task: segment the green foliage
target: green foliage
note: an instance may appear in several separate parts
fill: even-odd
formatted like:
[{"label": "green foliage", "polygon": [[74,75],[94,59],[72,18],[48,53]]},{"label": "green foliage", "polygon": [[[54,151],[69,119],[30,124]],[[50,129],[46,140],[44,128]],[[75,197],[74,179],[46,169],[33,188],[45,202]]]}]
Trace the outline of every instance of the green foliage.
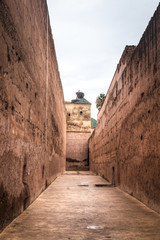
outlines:
[{"label": "green foliage", "polygon": [[101,108],[104,102],[106,95],[104,93],[100,93],[100,94],[96,99],[96,106],[99,111],[100,111]]}]

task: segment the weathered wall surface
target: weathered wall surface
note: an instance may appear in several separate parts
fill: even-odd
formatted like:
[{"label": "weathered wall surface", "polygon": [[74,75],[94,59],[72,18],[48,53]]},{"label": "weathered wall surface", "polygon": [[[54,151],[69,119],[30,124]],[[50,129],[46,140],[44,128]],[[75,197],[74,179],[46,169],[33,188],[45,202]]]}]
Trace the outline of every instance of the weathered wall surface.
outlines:
[{"label": "weathered wall surface", "polygon": [[88,154],[89,149],[88,140],[91,134],[91,133],[72,132],[67,132],[66,137],[66,169],[69,170],[88,170],[89,168],[89,163]]},{"label": "weathered wall surface", "polygon": [[27,1],[11,0],[1,0],[0,3],[0,230],[29,205],[65,168],[66,122],[63,94],[51,32],[50,26],[48,22],[46,1],[42,0]]},{"label": "weathered wall surface", "polygon": [[88,140],[91,134],[91,104],[79,104],[68,102],[65,103],[66,111],[67,130],[66,137],[66,170],[88,170],[89,168],[88,149],[89,145],[88,144]]},{"label": "weathered wall surface", "polygon": [[[123,54],[109,89],[103,106],[98,116],[98,124],[90,139],[89,145],[90,153],[90,169],[103,176],[115,184],[120,186],[120,188],[134,196],[150,207],[160,212],[160,124],[160,38],[160,4],[135,50],[128,47]],[[130,61],[127,55],[131,56]],[[131,54],[127,51],[131,49]]]},{"label": "weathered wall surface", "polygon": [[88,152],[88,140],[91,134],[91,104],[79,104],[68,102],[65,103],[66,111],[67,128],[66,143],[66,170],[88,170],[89,168],[88,163],[89,165]]},{"label": "weathered wall surface", "polygon": [[91,130],[91,104],[78,104],[67,102],[65,104],[66,109],[67,127],[67,131],[71,131],[76,132],[74,131],[83,132],[90,132]]}]

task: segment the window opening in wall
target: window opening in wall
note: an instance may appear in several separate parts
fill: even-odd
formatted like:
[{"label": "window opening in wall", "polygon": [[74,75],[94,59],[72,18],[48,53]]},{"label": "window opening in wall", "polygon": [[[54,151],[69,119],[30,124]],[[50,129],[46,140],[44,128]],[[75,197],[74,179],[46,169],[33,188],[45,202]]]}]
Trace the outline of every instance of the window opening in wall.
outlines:
[{"label": "window opening in wall", "polygon": [[80,115],[83,115],[83,113],[84,112],[80,111]]},{"label": "window opening in wall", "polygon": [[9,109],[8,108],[8,103],[6,101],[5,106],[5,110]]},{"label": "window opening in wall", "polygon": [[68,115],[69,116],[71,116],[70,112]]},{"label": "window opening in wall", "polygon": [[12,113],[13,116],[14,114],[14,106],[11,107]]}]

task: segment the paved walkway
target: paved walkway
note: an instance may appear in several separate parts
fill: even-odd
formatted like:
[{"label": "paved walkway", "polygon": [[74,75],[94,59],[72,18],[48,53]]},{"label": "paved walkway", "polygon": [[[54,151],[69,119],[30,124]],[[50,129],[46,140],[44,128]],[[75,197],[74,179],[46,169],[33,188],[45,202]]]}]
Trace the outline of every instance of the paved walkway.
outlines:
[{"label": "paved walkway", "polygon": [[40,197],[22,214],[7,227],[0,236],[0,240],[70,240],[96,240],[113,239],[128,240],[133,239],[156,240],[160,240],[160,215],[149,209],[141,203],[118,189],[110,186],[106,186],[107,182],[103,179],[97,176],[92,175],[88,172],[79,174],[72,172],[68,173],[56,179]]}]

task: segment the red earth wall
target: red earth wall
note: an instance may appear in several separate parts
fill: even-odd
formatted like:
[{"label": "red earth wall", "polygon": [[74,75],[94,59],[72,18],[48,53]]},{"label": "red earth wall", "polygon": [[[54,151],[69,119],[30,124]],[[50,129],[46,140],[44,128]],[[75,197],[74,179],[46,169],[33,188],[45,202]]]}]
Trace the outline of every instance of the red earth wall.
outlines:
[{"label": "red earth wall", "polygon": [[1,0],[0,3],[0,230],[2,230],[10,221],[24,210],[57,176],[65,170],[65,165],[66,157],[65,153],[66,147],[66,123],[63,93],[58,68],[52,35],[48,17],[47,5],[45,0],[24,1],[14,0]]},{"label": "red earth wall", "polygon": [[89,168],[89,149],[88,140],[91,134],[92,133],[82,132],[67,132],[66,135],[66,169],[69,170],[88,170]]},{"label": "red earth wall", "polygon": [[160,4],[136,48],[127,46],[119,63],[102,108],[98,116],[98,124],[89,141],[90,166],[91,170],[104,177],[114,184],[135,197],[158,212],[160,212]]}]

